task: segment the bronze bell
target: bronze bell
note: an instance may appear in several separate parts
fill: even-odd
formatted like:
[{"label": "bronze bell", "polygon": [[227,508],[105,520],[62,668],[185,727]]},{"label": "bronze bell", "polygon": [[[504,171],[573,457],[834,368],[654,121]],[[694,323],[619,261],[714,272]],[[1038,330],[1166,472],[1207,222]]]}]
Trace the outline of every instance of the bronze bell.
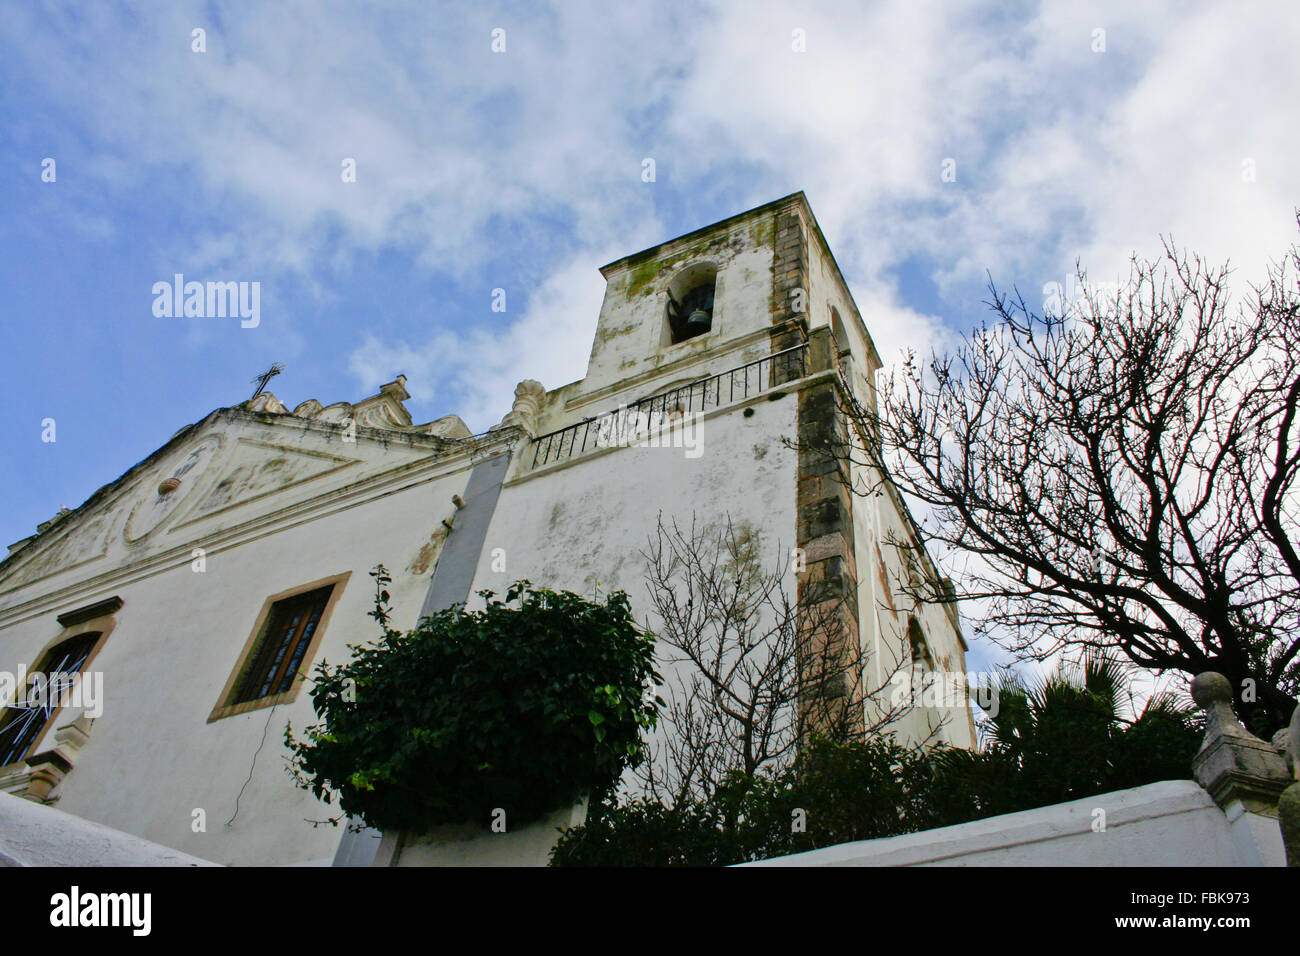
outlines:
[{"label": "bronze bell", "polygon": [[710,330],[711,326],[711,319],[709,313],[702,308],[697,308],[689,314],[684,327],[684,331],[687,337],[701,334]]}]

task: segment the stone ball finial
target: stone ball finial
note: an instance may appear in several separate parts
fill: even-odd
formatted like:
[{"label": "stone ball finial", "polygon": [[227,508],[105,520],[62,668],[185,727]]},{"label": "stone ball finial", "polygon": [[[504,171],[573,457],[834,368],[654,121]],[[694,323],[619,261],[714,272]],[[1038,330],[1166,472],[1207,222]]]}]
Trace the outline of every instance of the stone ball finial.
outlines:
[{"label": "stone ball finial", "polygon": [[1233,710],[1233,686],[1225,676],[1216,672],[1205,672],[1195,676],[1190,689],[1194,700],[1205,712],[1205,739],[1193,762],[1193,777],[1223,809],[1237,801],[1249,811],[1271,815],[1276,812],[1277,802],[1290,777],[1282,754],[1271,744],[1256,737],[1242,725]]},{"label": "stone ball finial", "polygon": [[1217,672],[1203,672],[1195,677],[1191,683],[1191,694],[1196,704],[1203,709],[1207,709],[1216,703],[1232,704],[1233,696],[1232,685],[1225,676]]}]

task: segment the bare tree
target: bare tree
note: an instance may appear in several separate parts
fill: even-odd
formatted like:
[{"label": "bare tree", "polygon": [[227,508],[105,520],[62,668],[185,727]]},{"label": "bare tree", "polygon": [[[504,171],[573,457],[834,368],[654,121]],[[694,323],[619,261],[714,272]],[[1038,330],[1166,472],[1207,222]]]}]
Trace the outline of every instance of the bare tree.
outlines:
[{"label": "bare tree", "polygon": [[[1256,733],[1269,734],[1288,720],[1300,679],[1300,560],[1295,543],[1295,478],[1300,459],[1295,423],[1300,403],[1300,252],[1273,268],[1246,308],[1230,306],[1227,273],[1166,243],[1162,260],[1132,260],[1129,284],[1104,298],[1078,273],[1085,295],[1078,307],[1034,314],[1019,294],[1003,295],[990,285],[993,321],[970,334],[959,349],[920,366],[912,356],[885,389],[879,411],[842,394],[842,407],[863,442],[845,443],[840,455],[869,464],[930,512],[924,538],[968,559],[959,597],[983,600],[985,612],[975,628],[1024,659],[1042,659],[1066,649],[1110,648],[1156,672],[1220,670],[1238,687],[1238,709]],[[929,592],[917,598],[943,601],[948,595]]]},{"label": "bare tree", "polygon": [[[864,684],[866,657],[856,634],[847,627],[842,601],[828,596],[814,583],[805,583],[800,599],[792,599],[785,588],[786,568],[778,545],[776,562],[764,564],[758,533],[727,518],[711,527],[666,525],[661,515],[647,551],[649,603],[659,621],[656,627],[667,701],[651,757],[637,773],[647,795],[666,804],[710,796],[729,772],[755,773],[784,769],[813,734],[844,741],[879,733],[910,710],[910,700],[892,703],[884,691],[907,662],[894,665],[875,689]],[[878,702],[869,724],[863,702],[870,696]]]}]

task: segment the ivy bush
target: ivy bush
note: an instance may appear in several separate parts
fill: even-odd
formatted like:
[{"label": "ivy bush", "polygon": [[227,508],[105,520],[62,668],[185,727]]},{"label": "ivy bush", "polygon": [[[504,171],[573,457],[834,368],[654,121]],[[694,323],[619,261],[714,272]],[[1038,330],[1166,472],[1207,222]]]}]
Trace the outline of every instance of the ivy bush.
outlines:
[{"label": "ivy bush", "polygon": [[374,571],[377,593],[374,616],[384,632],[377,642],[350,646],[353,660],[337,667],[322,663],[313,674],[312,702],[319,721],[298,741],[287,726],[284,741],[291,752],[290,771],[299,785],[379,829],[421,831],[442,824],[489,820],[496,809],[503,809],[512,827],[574,802],[584,793],[598,793],[613,786],[624,770],[643,760],[642,733],[656,725],[659,699],[647,700],[647,691],[659,678],[653,668],[653,637],[637,628],[626,594],[615,591],[602,604],[517,581],[500,600],[490,591],[479,592],[487,605],[473,612],[458,604],[423,619],[406,634],[389,627],[388,574],[381,566]]}]

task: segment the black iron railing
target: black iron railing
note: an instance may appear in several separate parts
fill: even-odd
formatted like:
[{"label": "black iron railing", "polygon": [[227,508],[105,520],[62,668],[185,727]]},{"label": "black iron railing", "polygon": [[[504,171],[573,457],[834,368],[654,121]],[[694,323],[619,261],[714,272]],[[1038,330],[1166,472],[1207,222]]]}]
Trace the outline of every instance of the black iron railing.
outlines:
[{"label": "black iron railing", "polygon": [[804,377],[807,373],[807,344],[803,343],[707,378],[663,392],[535,438],[532,467],[538,467],[598,448],[626,444],[628,437],[652,432],[681,415],[701,412],[740,401],[784,383]]}]

